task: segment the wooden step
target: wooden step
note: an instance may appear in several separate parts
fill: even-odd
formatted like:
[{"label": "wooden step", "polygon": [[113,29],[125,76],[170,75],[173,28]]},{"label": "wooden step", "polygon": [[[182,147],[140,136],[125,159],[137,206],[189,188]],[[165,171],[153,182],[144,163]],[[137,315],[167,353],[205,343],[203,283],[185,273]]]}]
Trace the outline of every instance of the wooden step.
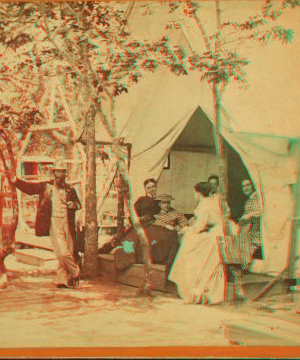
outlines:
[{"label": "wooden step", "polygon": [[295,295],[293,297],[294,299],[295,304],[296,302],[295,312],[297,315],[299,319],[300,317],[300,285],[295,285],[290,287],[291,292]]},{"label": "wooden step", "polygon": [[[144,282],[144,268],[142,264],[134,264],[124,271],[118,271],[115,266],[115,259],[113,254],[99,254],[100,262],[100,269],[101,275],[109,280],[137,287],[141,287]],[[253,273],[244,274],[243,282],[247,300],[253,299],[265,286],[275,278],[268,275]],[[175,284],[167,280],[166,271],[166,265],[153,264],[153,290],[157,290],[174,294],[177,294],[177,289]],[[264,297],[269,297],[275,295],[285,294],[290,292],[291,280],[279,280],[265,293]],[[226,301],[230,302],[235,300],[234,297],[234,283],[230,279],[227,283]]]},{"label": "wooden step", "polygon": [[49,250],[53,250],[52,244],[51,241],[50,236],[40,237],[36,236],[33,229],[26,227],[18,226],[17,230],[15,234],[16,243],[19,244],[42,249]]},{"label": "wooden step", "polygon": [[15,251],[15,255],[18,262],[21,262],[29,265],[38,266],[44,266],[46,261],[56,260],[56,258],[54,252],[40,249],[19,249]]},{"label": "wooden step", "polygon": [[[263,274],[249,273],[244,275],[242,279],[247,300],[251,300],[267,285],[276,277],[272,276]],[[262,297],[270,297],[270,296],[286,294],[290,292],[290,287],[294,281],[290,280],[283,279],[277,281]],[[234,284],[232,280],[227,281],[227,288],[226,301],[230,302],[234,300]]]},{"label": "wooden step", "polygon": [[[143,286],[145,277],[144,268],[143,264],[133,264],[127,269],[123,271],[119,271],[115,266],[115,259],[114,254],[99,254],[100,262],[100,275],[104,277],[109,280],[132,286],[139,288]],[[166,265],[153,264],[152,289],[158,291],[166,291]]]},{"label": "wooden step", "polygon": [[53,250],[50,237],[37,237],[33,235],[32,236],[28,236],[17,240],[17,243],[23,245],[36,248],[39,249],[49,250]]}]

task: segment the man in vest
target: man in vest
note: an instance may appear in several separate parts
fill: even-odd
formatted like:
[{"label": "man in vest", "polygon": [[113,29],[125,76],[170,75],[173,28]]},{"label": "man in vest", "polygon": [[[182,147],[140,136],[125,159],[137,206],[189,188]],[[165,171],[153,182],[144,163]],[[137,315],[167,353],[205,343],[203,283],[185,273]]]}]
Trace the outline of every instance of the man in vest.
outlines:
[{"label": "man in vest", "polygon": [[74,260],[73,253],[73,248],[75,236],[75,212],[82,208],[75,189],[68,185],[65,181],[67,170],[66,163],[62,160],[58,160],[53,167],[54,180],[45,182],[36,183],[23,181],[14,175],[10,178],[13,185],[23,192],[29,195],[39,195],[39,199],[36,217],[35,232],[37,236],[50,236],[54,252],[58,260],[57,281],[56,283],[58,288],[75,288],[79,283],[79,278],[80,270]]}]

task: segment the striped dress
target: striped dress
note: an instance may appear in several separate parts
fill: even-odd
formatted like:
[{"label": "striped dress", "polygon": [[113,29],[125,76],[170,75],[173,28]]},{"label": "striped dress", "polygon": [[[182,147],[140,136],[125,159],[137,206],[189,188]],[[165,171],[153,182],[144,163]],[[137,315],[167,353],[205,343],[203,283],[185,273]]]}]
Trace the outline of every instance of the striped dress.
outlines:
[{"label": "striped dress", "polygon": [[155,217],[156,219],[153,225],[161,226],[165,226],[168,225],[173,227],[177,231],[188,225],[188,222],[184,215],[172,208],[170,208],[170,210],[166,212],[166,211],[161,210]]},{"label": "striped dress", "polygon": [[[261,238],[260,223],[260,219],[262,212],[262,208],[259,201],[257,192],[254,192],[249,198],[245,204],[244,209],[244,213],[240,220],[239,224],[240,228],[239,238],[239,242],[242,254],[242,264],[245,269],[252,263],[254,250],[257,248],[261,247]],[[243,216],[247,216],[246,220]]]}]

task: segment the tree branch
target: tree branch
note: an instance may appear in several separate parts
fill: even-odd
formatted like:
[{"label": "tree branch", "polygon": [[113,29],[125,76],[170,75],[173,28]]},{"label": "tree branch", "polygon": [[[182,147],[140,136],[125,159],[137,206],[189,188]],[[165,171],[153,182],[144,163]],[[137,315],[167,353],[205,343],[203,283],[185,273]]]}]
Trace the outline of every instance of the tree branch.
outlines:
[{"label": "tree branch", "polygon": [[212,50],[210,42],[207,34],[203,24],[202,23],[200,19],[195,12],[194,17],[200,30],[206,45],[208,51],[212,52]]},{"label": "tree branch", "polygon": [[222,88],[219,90],[218,98],[217,99],[218,102],[221,102],[222,97],[229,82],[228,81],[224,81],[223,84]]},{"label": "tree branch", "polygon": [[217,54],[219,55],[221,50],[220,34],[221,24],[221,13],[219,0],[216,0],[216,4],[217,22],[217,36],[216,45],[216,49],[215,49]]},{"label": "tree branch", "polygon": [[[44,20],[46,27],[45,29],[46,33],[50,40],[58,51],[59,53],[59,55],[61,55],[63,51],[58,45],[54,39],[51,33],[51,32],[47,19],[45,12],[45,4],[43,3],[39,5],[43,8],[42,9]],[[74,62],[71,56],[67,50],[64,50],[64,52],[67,58],[75,73],[82,79],[82,75],[83,76],[79,68],[74,65]]]}]

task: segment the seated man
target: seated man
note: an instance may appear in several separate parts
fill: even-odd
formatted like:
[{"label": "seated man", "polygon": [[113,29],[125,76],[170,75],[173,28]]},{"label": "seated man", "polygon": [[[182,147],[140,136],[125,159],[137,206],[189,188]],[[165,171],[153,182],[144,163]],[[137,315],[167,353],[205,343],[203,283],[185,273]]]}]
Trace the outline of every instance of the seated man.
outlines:
[{"label": "seated man", "polygon": [[[172,198],[170,195],[162,195],[157,198],[162,207],[161,211],[155,215],[147,215],[152,220],[146,222],[141,219],[141,224],[144,230],[146,236],[149,242],[152,262],[156,264],[162,264],[167,265],[167,274],[175,258],[179,247],[179,241],[178,236],[180,233],[181,229],[187,225],[187,221],[184,216],[169,206]],[[138,234],[135,228],[131,227],[125,234],[119,246],[113,251],[115,255],[115,265],[118,270],[124,270],[134,263],[143,263],[143,247],[140,242]]]},{"label": "seated man", "polygon": [[158,205],[158,202],[156,198],[156,183],[155,179],[151,178],[152,179],[146,179],[144,182],[144,186],[146,194],[143,196],[139,197],[134,205],[135,210],[142,223],[145,224],[152,221],[153,219],[153,215],[157,214],[158,213],[160,209]]},{"label": "seated man", "polygon": [[[160,209],[158,205],[158,201],[156,199],[156,183],[155,179],[151,178],[144,181],[145,196],[142,196],[138,198],[134,205],[134,208],[137,215],[142,226],[145,227],[151,224],[155,220],[154,215],[158,213]],[[119,245],[122,239],[119,235],[121,234],[117,232],[116,236],[113,236],[111,240],[106,243],[99,249],[99,253],[106,254],[112,251],[115,247]],[[125,233],[125,234],[132,229],[132,225]]]},{"label": "seated man", "polygon": [[171,200],[174,200],[174,198],[166,193],[161,195],[157,196],[158,204],[160,207],[160,212],[154,216],[156,219],[153,224],[158,226],[162,226],[167,228],[171,230],[176,230],[178,234],[181,234],[184,227],[188,225],[188,222],[184,215],[180,213],[171,207]]},{"label": "seated man", "polygon": [[[148,240],[150,247],[151,259],[154,264],[162,264],[167,266],[167,273],[168,273],[176,256],[180,244],[178,238],[178,233],[174,230],[170,230],[164,227],[152,224],[143,225],[143,229]],[[131,266],[132,264],[143,263],[143,247],[135,227],[131,227],[124,235],[119,245],[111,252],[115,254],[115,265],[118,270],[124,270]]]}]

